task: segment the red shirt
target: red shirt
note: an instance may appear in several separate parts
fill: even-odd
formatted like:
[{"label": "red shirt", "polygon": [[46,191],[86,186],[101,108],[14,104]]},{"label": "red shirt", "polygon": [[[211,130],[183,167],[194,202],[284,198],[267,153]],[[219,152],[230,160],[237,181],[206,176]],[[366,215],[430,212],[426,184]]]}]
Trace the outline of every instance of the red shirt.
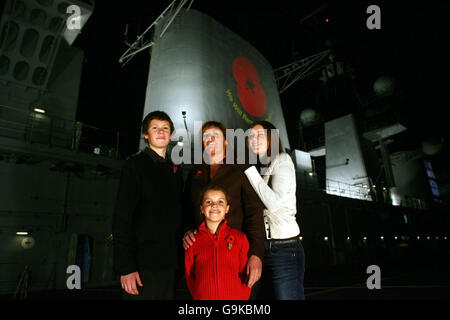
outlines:
[{"label": "red shirt", "polygon": [[185,272],[187,284],[190,292],[195,300],[249,300],[251,290],[244,281],[246,274],[246,268],[248,257],[249,243],[245,234],[238,230],[229,227],[225,220],[219,227],[215,235],[211,234],[208,230],[204,221],[200,226],[194,244],[185,251]]}]

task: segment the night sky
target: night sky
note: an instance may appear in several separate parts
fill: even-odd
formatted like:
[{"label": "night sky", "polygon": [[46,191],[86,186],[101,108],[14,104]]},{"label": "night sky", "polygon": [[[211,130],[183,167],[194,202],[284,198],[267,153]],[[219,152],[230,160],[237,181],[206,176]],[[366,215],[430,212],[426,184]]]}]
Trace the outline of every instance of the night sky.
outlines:
[{"label": "night sky", "polygon": [[[298,142],[298,122],[302,109],[309,108],[317,110],[325,121],[351,113],[364,115],[370,109],[395,115],[408,129],[408,133],[398,136],[399,148],[409,149],[420,148],[420,140],[430,137],[445,139],[443,154],[448,155],[448,122],[444,112],[449,108],[448,38],[450,5],[443,2],[426,1],[421,4],[414,2],[360,1],[347,1],[345,6],[329,1],[273,1],[262,4],[258,1],[216,1],[194,0],[192,8],[211,16],[247,40],[266,57],[274,69],[331,47],[337,59],[343,61],[354,77],[333,81],[324,86],[318,73],[300,81],[280,95],[291,145],[296,146]],[[113,132],[117,131],[130,136],[138,136],[144,104],[149,62],[149,52],[140,52],[123,69],[117,61],[127,48],[124,42],[125,24],[129,23],[128,42],[132,43],[159,15],[169,5],[170,1],[130,1],[113,5],[108,1],[97,1],[94,13],[73,45],[85,50],[85,57],[77,118],[85,123]],[[388,98],[378,99],[373,90],[374,81],[381,76],[392,76],[396,84],[394,93]],[[369,30],[366,26],[367,15],[366,10],[370,4],[377,4],[381,10],[381,30]],[[324,5],[321,10],[304,21],[307,16]]]}]

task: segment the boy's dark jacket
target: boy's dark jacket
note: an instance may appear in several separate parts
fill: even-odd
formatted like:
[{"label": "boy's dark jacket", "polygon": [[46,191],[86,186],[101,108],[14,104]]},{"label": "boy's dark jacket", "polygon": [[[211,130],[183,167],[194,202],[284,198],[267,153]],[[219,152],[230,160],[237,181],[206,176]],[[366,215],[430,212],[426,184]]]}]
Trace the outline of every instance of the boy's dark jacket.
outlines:
[{"label": "boy's dark jacket", "polygon": [[179,249],[181,241],[181,229],[182,209],[181,205],[183,184],[181,166],[174,165],[170,160],[161,157],[151,149],[148,148],[132,156],[126,160],[122,171],[114,211],[112,229],[114,248],[113,268],[118,275],[125,275],[136,271],[169,268],[176,268],[179,264]]}]

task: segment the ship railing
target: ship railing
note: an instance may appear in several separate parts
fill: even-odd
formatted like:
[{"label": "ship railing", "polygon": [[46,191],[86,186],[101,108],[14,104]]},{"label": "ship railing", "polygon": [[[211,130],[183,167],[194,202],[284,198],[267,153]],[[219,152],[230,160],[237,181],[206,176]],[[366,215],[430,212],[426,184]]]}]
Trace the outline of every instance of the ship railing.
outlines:
[{"label": "ship railing", "polygon": [[117,159],[125,157],[135,152],[139,141],[139,136],[133,136],[117,131],[109,130],[105,130],[82,122],[49,115],[33,110],[28,111],[4,105],[0,105],[0,136],[24,141],[30,144],[43,144],[52,147],[57,147],[77,151],[91,153]]},{"label": "ship railing", "polygon": [[[306,171],[304,177],[299,177],[298,182],[300,186],[300,189],[305,189],[309,191],[318,192],[336,196],[383,203],[387,205],[394,205],[390,193],[389,188],[381,186],[377,186],[369,183],[365,184],[351,184],[341,181],[326,178],[316,173],[309,175]],[[404,195],[401,201],[395,205],[398,206],[424,210],[429,208],[428,204],[426,200],[406,195]]]}]

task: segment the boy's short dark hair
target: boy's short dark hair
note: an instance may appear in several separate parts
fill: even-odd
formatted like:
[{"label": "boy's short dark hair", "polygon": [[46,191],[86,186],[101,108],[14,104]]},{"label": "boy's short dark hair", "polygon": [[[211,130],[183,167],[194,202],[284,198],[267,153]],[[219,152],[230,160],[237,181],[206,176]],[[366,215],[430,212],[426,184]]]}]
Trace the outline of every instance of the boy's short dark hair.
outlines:
[{"label": "boy's short dark hair", "polygon": [[215,191],[219,191],[223,192],[226,198],[227,203],[230,204],[230,200],[229,196],[227,192],[223,187],[219,185],[209,184],[203,188],[200,194],[200,198],[199,199],[201,204],[203,203],[203,199],[205,195],[208,191],[214,190]]},{"label": "boy's short dark hair", "polygon": [[163,121],[168,121],[170,125],[170,130],[172,135],[175,129],[172,121],[170,117],[165,112],[161,111],[153,111],[148,114],[143,120],[142,125],[142,132],[143,134],[147,134],[149,125],[152,120],[155,119]]}]

